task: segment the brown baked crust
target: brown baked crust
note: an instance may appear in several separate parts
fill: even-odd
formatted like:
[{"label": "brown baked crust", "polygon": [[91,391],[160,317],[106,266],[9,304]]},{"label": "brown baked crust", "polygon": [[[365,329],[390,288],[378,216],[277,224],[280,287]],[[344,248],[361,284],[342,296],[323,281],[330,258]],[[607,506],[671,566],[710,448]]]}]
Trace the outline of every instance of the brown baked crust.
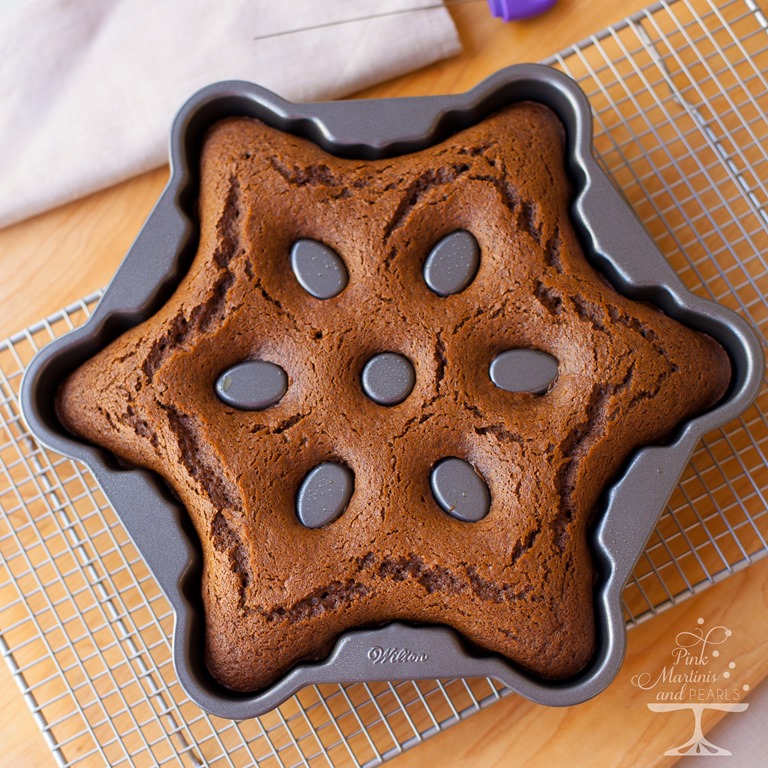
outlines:
[{"label": "brown baked crust", "polygon": [[[507,109],[427,150],[393,159],[370,162],[334,158],[311,143],[245,118],[227,119],[211,129],[202,152],[199,252],[175,295],[150,320],[127,332],[73,373],[60,389],[56,409],[69,430],[165,477],[189,511],[203,546],[207,660],[212,674],[228,688],[249,692],[267,686],[299,660],[322,658],[345,629],[398,619],[450,625],[472,641],[544,677],[565,677],[582,669],[594,651],[593,570],[585,533],[599,496],[634,448],[665,439],[679,423],[720,399],[730,380],[729,358],[715,341],[615,292],[585,261],[570,221],[562,126],[544,106],[523,103]],[[295,516],[295,495],[305,473],[327,458],[345,462],[355,473],[355,492],[344,515],[323,529],[304,529]],[[240,412],[218,401],[212,385],[222,370],[249,357],[271,360],[286,369],[291,384],[281,403],[261,412]],[[492,492],[492,510],[481,522],[463,523],[441,512],[429,490],[430,468],[443,456],[463,456],[477,468]],[[483,250],[480,271],[465,292],[443,299],[431,293],[422,280],[421,265],[436,241],[459,228],[473,232]],[[321,240],[342,255],[350,275],[349,286],[335,299],[320,302],[303,291],[290,271],[288,249],[300,236]],[[503,392],[489,382],[488,363],[497,353],[516,346],[542,349],[559,359],[559,377],[544,396]],[[413,393],[399,406],[384,409],[362,395],[358,375],[367,358],[379,351],[400,351],[413,362],[418,379]]]}]

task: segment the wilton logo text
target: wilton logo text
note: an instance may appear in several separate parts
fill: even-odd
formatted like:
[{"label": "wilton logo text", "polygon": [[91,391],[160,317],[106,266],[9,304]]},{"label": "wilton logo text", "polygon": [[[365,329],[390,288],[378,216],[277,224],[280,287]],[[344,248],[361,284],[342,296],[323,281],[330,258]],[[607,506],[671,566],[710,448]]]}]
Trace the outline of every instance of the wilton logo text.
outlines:
[{"label": "wilton logo text", "polygon": [[413,663],[424,662],[429,658],[427,654],[423,653],[416,653],[404,648],[400,649],[395,647],[383,648],[379,646],[374,646],[369,649],[367,656],[374,664],[395,663]]}]

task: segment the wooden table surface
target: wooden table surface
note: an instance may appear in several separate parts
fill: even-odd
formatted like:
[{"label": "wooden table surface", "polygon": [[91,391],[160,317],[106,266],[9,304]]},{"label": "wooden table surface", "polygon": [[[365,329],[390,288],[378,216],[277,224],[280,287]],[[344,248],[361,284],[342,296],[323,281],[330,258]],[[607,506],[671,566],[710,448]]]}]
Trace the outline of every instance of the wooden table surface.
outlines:
[{"label": "wooden table surface", "polygon": [[[739,682],[749,682],[753,693],[768,670],[768,560],[763,560],[630,631],[627,661],[615,682],[597,699],[574,708],[554,709],[535,705],[511,696],[390,762],[394,766],[435,764],[493,766],[542,765],[604,766],[669,765],[676,761],[663,752],[683,742],[691,733],[690,713],[656,715],[646,707],[653,695],[631,684],[633,675],[658,671],[670,663],[676,633],[694,628],[700,616],[708,626],[720,624],[733,631],[728,652],[737,664]],[[0,339],[106,284],[153,205],[167,179],[167,169],[160,169],[0,232]],[[462,55],[363,92],[362,97],[436,94],[463,91],[504,65],[541,59],[647,5],[646,0],[560,0],[553,11],[528,23],[504,24],[490,16],[484,0],[465,0],[450,7],[465,47]],[[6,667],[0,662],[0,766],[53,766],[55,762]],[[752,718],[756,728],[765,723],[768,712],[754,709],[734,716]],[[705,731],[725,713],[712,711],[705,715]],[[734,757],[733,766],[744,765]],[[737,754],[739,745],[729,745]]]}]

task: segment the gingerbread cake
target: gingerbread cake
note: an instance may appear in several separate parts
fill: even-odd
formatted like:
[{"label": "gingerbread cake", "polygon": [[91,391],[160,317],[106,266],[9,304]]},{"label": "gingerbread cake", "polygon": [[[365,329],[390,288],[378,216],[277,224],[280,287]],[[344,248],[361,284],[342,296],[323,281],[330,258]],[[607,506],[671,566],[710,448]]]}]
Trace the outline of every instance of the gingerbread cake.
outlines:
[{"label": "gingerbread cake", "polygon": [[636,448],[668,439],[680,423],[716,404],[730,383],[730,363],[721,345],[645,304],[621,296],[588,264],[572,224],[563,127],[544,106],[524,102],[506,109],[432,147],[388,160],[366,161],[333,157],[314,144],[245,117],[223,120],[208,132],[201,155],[198,254],[172,297],[152,318],[126,332],[72,373],[57,394],[58,418],[75,434],[163,477],[186,507],[202,544],[207,663],[213,676],[231,690],[254,691],[269,685],[300,660],[325,658],[342,632],[395,620],[452,626],[469,642],[544,678],[565,678],[584,669],[595,649],[593,586],[596,578],[587,535],[601,496]]}]

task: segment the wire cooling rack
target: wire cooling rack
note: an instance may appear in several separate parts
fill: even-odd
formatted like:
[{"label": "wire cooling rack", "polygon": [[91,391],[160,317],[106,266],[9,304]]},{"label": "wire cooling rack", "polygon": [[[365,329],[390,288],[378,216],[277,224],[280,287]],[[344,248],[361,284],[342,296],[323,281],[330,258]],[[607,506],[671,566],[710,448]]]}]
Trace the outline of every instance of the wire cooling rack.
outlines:
[{"label": "wire cooling rack", "polygon": [[[168,604],[91,475],[78,465],[37,446],[19,415],[17,395],[24,368],[41,345],[85,321],[99,297],[95,294],[0,344],[0,649],[59,764],[333,766],[377,765],[508,693],[488,679],[365,684],[309,687],[271,714],[237,724],[206,715],[186,698],[175,677],[169,643],[173,618]],[[768,133],[764,116],[768,111],[768,21],[752,0],[678,0],[658,5],[554,57],[551,62],[577,79],[589,96],[595,113],[597,153],[689,288],[740,311],[765,337],[768,321]],[[710,435],[695,453],[624,593],[628,624],[634,625],[768,553],[768,463],[766,459],[768,392],[764,387],[757,402],[741,419]]]}]

